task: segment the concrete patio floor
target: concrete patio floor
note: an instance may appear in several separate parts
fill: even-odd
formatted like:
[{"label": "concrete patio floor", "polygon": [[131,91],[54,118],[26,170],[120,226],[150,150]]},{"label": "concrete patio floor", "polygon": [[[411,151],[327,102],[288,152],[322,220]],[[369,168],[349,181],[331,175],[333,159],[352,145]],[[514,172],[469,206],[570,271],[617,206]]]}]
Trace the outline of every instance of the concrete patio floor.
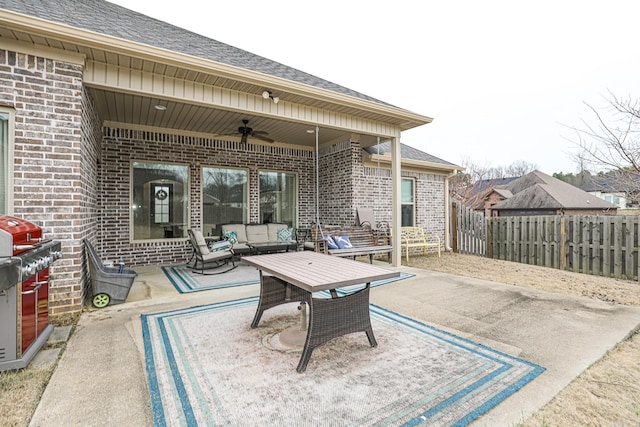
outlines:
[{"label": "concrete patio floor", "polygon": [[[640,324],[640,307],[621,306],[588,299],[401,266],[398,271],[414,274],[411,278],[373,288],[370,302],[468,339],[537,364],[546,368],[544,373],[475,422],[479,426],[511,426],[527,418],[532,412],[541,407],[590,365],[598,360]],[[177,292],[159,267],[136,268],[138,275],[126,303],[84,313],[39,404],[30,425],[39,427],[69,425],[95,426],[114,425],[153,426],[153,420],[146,375],[140,315],[258,295],[258,284],[184,294]]]}]

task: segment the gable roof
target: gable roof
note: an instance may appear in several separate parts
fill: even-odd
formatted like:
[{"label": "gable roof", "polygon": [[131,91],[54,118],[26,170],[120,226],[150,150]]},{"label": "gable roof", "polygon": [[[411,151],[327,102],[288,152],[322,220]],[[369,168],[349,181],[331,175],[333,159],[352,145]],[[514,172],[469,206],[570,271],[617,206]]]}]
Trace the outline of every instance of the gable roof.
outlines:
[{"label": "gable roof", "polygon": [[471,191],[472,196],[473,195],[484,192],[486,190],[495,187],[503,186],[519,178],[520,177],[505,177],[501,178],[494,178],[490,179],[480,180],[473,184]]},{"label": "gable roof", "polygon": [[616,206],[567,183],[535,170],[501,187],[511,192],[513,196],[493,206],[492,209],[498,210],[545,209],[616,209]]},{"label": "gable roof", "polygon": [[40,0],[36,1],[14,0],[0,0],[0,8],[30,16],[118,38],[189,55],[244,69],[327,90],[384,105],[392,105],[310,74],[187,30],[150,17],[103,0]]},{"label": "gable roof", "polygon": [[[457,169],[461,169],[460,167],[452,163],[434,156],[413,147],[400,143],[401,157],[403,159],[438,164],[455,167]],[[363,148],[369,155],[378,155],[383,156],[391,153],[391,143],[388,141],[372,146]]]}]

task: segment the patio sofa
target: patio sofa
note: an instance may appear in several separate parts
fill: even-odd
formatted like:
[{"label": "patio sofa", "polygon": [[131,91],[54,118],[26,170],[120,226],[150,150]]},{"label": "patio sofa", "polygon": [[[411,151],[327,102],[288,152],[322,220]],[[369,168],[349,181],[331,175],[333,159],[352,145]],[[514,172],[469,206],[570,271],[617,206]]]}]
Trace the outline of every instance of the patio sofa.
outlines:
[{"label": "patio sofa", "polygon": [[233,250],[235,254],[245,254],[253,252],[249,244],[259,244],[276,243],[283,244],[279,249],[286,250],[297,250],[297,243],[293,234],[293,229],[289,228],[287,224],[275,223],[269,223],[267,224],[226,224],[221,227],[222,234],[221,238],[230,241],[233,246]]}]

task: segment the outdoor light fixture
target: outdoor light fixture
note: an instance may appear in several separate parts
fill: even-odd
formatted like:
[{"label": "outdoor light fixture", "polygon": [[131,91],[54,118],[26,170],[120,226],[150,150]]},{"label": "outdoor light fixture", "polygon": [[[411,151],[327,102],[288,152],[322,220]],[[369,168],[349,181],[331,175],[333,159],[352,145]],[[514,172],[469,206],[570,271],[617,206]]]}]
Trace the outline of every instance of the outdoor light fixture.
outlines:
[{"label": "outdoor light fixture", "polygon": [[279,97],[275,96],[277,97],[272,96],[272,92],[270,91],[265,90],[264,92],[263,90],[262,96],[264,99],[268,99],[270,98],[273,100],[274,104],[278,104],[279,100]]},{"label": "outdoor light fixture", "polygon": [[166,106],[158,104],[154,106],[155,109],[160,111],[164,111],[168,108]]}]

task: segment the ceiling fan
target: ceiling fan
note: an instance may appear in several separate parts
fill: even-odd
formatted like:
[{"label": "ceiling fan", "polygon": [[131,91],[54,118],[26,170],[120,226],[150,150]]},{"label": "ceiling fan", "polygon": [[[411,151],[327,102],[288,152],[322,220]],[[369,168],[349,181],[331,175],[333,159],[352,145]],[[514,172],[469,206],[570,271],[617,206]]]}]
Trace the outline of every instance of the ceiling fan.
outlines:
[{"label": "ceiling fan", "polygon": [[272,143],[275,141],[272,139],[267,137],[268,132],[264,131],[255,131],[250,127],[248,127],[249,119],[242,119],[243,125],[238,128],[238,132],[241,137],[241,143],[246,143],[249,137],[250,137],[267,142]]}]

